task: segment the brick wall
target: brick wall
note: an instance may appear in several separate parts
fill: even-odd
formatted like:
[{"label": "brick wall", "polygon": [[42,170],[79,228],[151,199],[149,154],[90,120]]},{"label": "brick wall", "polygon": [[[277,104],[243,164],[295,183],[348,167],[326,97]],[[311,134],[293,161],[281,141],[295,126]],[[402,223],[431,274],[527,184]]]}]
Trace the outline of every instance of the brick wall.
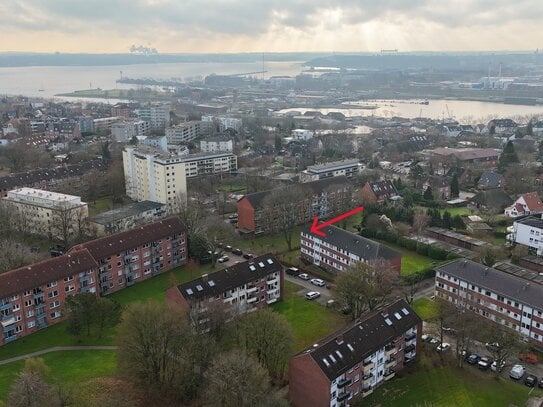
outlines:
[{"label": "brick wall", "polygon": [[289,363],[289,389],[288,398],[294,407],[326,407],[330,406],[330,381],[322,372],[320,368],[309,354],[302,354],[292,358]]}]

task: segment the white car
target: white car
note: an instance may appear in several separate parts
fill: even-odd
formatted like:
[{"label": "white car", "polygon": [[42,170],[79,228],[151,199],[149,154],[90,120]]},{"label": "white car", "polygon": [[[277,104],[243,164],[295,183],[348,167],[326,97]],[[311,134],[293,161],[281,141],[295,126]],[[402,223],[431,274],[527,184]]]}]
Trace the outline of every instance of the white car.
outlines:
[{"label": "white car", "polygon": [[448,350],[451,346],[449,343],[446,343],[444,342],[437,347],[437,351],[440,352]]},{"label": "white car", "polygon": [[225,255],[225,256],[220,257],[217,261],[220,263],[223,263],[228,261],[229,259],[229,257]]},{"label": "white car", "polygon": [[494,361],[491,365],[491,370],[495,372],[497,370],[501,372],[505,366],[505,361],[502,361],[499,367],[499,369],[496,361]]},{"label": "white car", "polygon": [[524,375],[526,372],[525,366],[519,365],[518,364],[513,366],[510,372],[510,378],[517,380],[521,379]]},{"label": "white car", "polygon": [[325,284],[326,284],[324,280],[316,278],[312,279],[310,281],[311,284],[321,287],[325,286]]},{"label": "white car", "polygon": [[320,297],[320,293],[315,291],[311,291],[307,293],[306,293],[305,297],[307,298],[305,299],[311,300],[315,299],[319,297]]},{"label": "white car", "polygon": [[298,278],[299,278],[303,280],[309,280],[310,278],[308,274],[304,273],[300,274],[299,273]]}]

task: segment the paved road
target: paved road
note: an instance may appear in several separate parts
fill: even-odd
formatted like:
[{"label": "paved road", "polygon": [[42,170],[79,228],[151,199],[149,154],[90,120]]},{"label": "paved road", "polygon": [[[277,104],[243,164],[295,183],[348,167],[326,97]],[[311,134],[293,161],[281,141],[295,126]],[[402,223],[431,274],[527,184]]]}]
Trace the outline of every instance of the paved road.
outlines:
[{"label": "paved road", "polygon": [[60,346],[56,347],[53,347],[34,352],[19,356],[6,359],[0,361],[0,365],[3,365],[33,357],[42,355],[47,353],[61,351],[67,351],[90,350],[116,350],[118,346]]},{"label": "paved road", "polygon": [[328,300],[332,297],[330,290],[325,287],[319,287],[312,284],[308,281],[292,276],[285,273],[285,280],[292,282],[296,284],[300,285],[303,290],[299,294],[304,295],[310,291],[317,291],[322,295],[316,301],[325,305]]}]

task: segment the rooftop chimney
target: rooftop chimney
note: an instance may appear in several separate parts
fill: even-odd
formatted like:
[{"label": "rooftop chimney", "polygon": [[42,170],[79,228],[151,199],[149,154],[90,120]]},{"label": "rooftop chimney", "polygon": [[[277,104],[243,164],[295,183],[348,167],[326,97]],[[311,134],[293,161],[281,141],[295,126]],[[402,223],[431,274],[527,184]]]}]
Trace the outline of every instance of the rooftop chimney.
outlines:
[{"label": "rooftop chimney", "polygon": [[207,282],[208,280],[208,274],[206,273],[207,274],[203,274],[201,277],[204,282]]}]

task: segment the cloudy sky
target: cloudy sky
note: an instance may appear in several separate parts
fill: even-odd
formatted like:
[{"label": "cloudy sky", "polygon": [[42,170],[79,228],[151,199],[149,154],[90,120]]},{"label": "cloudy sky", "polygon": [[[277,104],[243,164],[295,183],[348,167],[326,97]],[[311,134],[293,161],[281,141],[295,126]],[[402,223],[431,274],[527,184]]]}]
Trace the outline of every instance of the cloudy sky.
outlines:
[{"label": "cloudy sky", "polygon": [[382,49],[397,49],[401,51],[434,50],[530,50],[543,47],[543,1],[539,0],[252,0],[0,0],[0,51],[127,52],[131,44],[155,47],[161,52],[246,52],[315,51],[378,51]]}]

